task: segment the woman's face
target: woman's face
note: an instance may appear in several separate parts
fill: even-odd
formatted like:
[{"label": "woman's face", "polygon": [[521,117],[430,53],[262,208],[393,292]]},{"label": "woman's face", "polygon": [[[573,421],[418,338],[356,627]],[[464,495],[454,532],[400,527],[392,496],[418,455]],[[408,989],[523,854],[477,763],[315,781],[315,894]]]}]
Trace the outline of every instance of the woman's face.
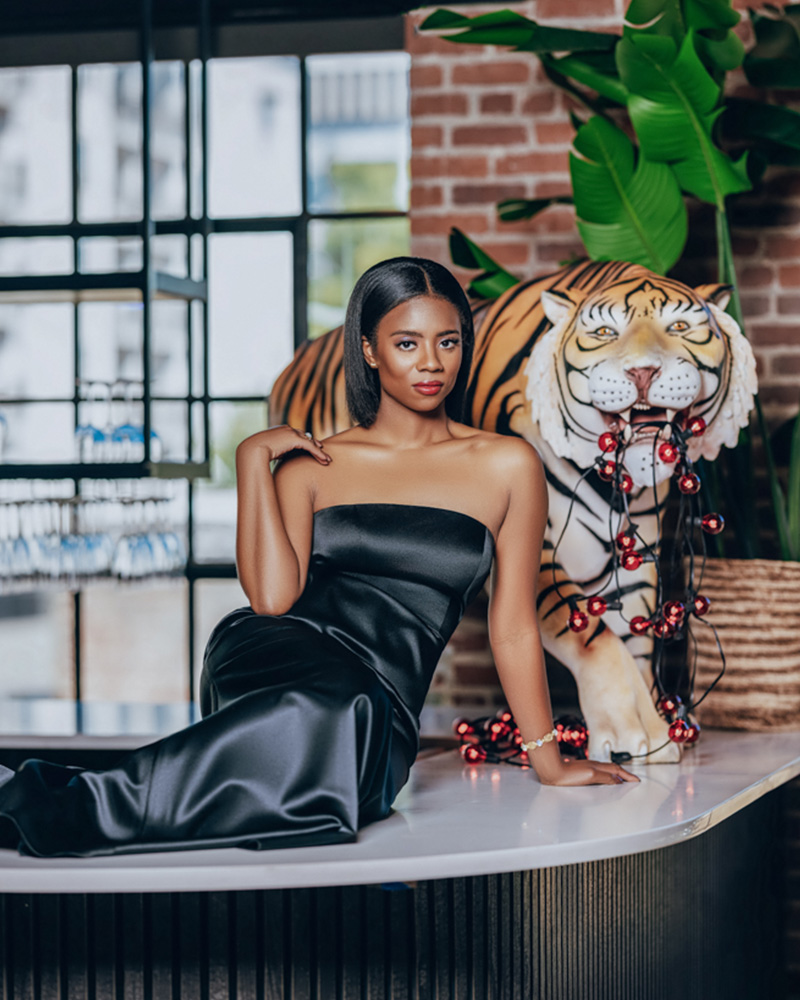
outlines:
[{"label": "woman's face", "polygon": [[423,294],[393,308],[379,321],[373,347],[364,336],[362,345],[366,362],[378,371],[382,392],[408,408],[428,413],[441,405],[454,386],[461,366],[462,354],[461,326],[458,311],[448,300]]}]

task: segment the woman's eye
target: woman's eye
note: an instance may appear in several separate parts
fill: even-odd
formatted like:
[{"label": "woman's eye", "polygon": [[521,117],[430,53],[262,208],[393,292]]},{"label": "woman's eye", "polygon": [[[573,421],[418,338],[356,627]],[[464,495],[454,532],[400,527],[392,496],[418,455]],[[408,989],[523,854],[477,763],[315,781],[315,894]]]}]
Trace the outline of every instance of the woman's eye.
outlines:
[{"label": "woman's eye", "polygon": [[668,332],[684,332],[689,329],[689,324],[685,321],[677,321],[668,326]]},{"label": "woman's eye", "polygon": [[447,349],[453,349],[459,345],[459,340],[456,338],[445,338],[440,342],[440,346],[446,346],[447,344]]},{"label": "woman's eye", "polygon": [[608,326],[603,326],[593,331],[593,336],[606,337],[616,336],[617,332],[615,329]]},{"label": "woman's eye", "polygon": [[398,347],[404,350],[408,347],[412,347],[416,346],[415,341],[411,340],[403,340],[396,343]]}]

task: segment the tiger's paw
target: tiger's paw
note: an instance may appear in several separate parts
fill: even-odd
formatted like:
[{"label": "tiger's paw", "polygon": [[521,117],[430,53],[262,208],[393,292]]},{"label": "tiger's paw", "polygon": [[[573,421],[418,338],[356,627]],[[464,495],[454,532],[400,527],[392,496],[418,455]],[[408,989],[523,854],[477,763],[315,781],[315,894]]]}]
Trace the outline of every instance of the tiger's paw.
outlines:
[{"label": "tiger's paw", "polygon": [[682,746],[669,740],[667,723],[658,716],[654,720],[649,718],[646,726],[639,718],[624,720],[619,719],[599,720],[593,725],[589,722],[588,756],[601,761],[611,761],[611,752],[626,752],[632,755],[632,763],[662,764],[661,763],[679,763],[682,756]]}]

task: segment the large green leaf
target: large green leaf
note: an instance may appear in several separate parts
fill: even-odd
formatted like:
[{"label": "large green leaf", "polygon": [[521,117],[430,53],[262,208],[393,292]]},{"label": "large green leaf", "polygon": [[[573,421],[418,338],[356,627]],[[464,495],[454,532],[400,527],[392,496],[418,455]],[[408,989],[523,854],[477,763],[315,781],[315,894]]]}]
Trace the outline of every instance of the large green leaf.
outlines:
[{"label": "large green leaf", "polygon": [[746,153],[734,162],[712,140],[712,130],[719,113],[720,89],[703,65],[695,49],[693,32],[689,31],[679,49],[670,37],[627,32],[615,50],[620,77],[629,92],[628,110],[642,150],[648,160],[670,164],[683,190],[720,208],[727,195],[751,189],[746,168]]},{"label": "large green leaf", "polygon": [[520,279],[507,271],[486,252],[456,227],[450,230],[449,246],[452,262],[458,266],[468,269],[480,269],[482,273],[472,280],[468,288],[469,293],[480,298],[497,298],[509,288],[519,283]]},{"label": "large green leaf", "polygon": [[443,30],[460,29],[459,33],[446,36],[448,40],[459,43],[508,45],[518,50],[540,52],[610,51],[619,39],[613,34],[544,26],[513,11],[505,10],[470,17],[445,9],[440,9],[433,12],[421,25],[421,30]]},{"label": "large green leaf", "polygon": [[731,6],[730,0],[632,0],[626,15],[626,21],[635,27],[637,32],[670,36],[679,47],[689,30],[694,30],[696,47],[705,66],[721,84],[724,73],[741,65],[745,52],[743,43],[732,29],[740,20],[740,16]]},{"label": "large green leaf", "polygon": [[641,30],[646,27],[652,33],[669,35],[679,43],[690,28],[696,31],[707,30],[721,32],[734,27],[740,21],[740,15],[733,9],[729,0],[631,0],[625,16],[625,21]]},{"label": "large green leaf", "polygon": [[640,154],[637,164],[632,143],[620,129],[601,117],[594,117],[578,130],[574,143],[576,153],[570,154],[570,167],[579,232],[591,257],[597,260],[623,260],[641,264],[659,273],[666,273],[680,257],[687,238],[687,212],[679,186],[671,169],[664,164],[651,162]]},{"label": "large green leaf", "polygon": [[525,220],[533,217],[552,205],[563,204],[569,205],[573,204],[573,198],[568,195],[534,199],[508,199],[498,203],[497,208],[500,221],[511,222]]},{"label": "large green leaf", "polygon": [[726,141],[736,144],[746,143],[753,144],[766,162],[774,164],[800,165],[800,113],[789,108],[757,101],[737,98],[728,98],[721,121],[723,137]]},{"label": "large green leaf", "polygon": [[764,87],[793,88],[800,87],[800,4],[792,4],[781,8],[769,5],[769,14],[750,12],[757,42],[744,59],[744,70],[749,82],[755,86]]}]

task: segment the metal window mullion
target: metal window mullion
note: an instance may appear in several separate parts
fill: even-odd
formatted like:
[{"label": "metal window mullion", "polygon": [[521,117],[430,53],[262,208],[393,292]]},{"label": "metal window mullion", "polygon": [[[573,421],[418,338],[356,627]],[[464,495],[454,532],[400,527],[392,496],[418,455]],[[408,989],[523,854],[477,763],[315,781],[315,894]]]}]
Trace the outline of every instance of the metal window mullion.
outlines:
[{"label": "metal window mullion", "polygon": [[143,262],[142,307],[143,410],[144,462],[148,463],[151,457],[150,442],[152,420],[150,392],[151,370],[151,341],[153,274],[151,239],[154,234],[152,219],[152,183],[150,145],[153,47],[152,26],[152,0],[141,0],[141,46],[142,102],[141,108],[142,132],[142,222],[141,230]]}]

